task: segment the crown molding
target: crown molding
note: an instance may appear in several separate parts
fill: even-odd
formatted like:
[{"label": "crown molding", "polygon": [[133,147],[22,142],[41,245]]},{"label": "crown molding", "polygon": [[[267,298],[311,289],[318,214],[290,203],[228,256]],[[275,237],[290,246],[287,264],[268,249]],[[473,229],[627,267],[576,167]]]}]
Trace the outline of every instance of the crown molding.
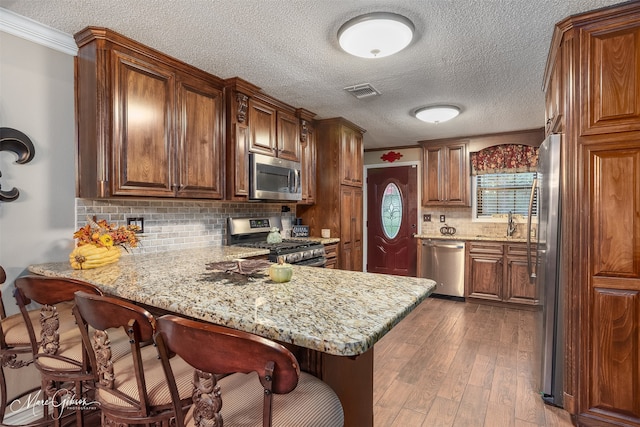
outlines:
[{"label": "crown molding", "polygon": [[28,18],[24,17],[4,8],[0,8],[0,31],[13,35],[76,57],[78,49],[74,39],[71,35],[50,27]]}]

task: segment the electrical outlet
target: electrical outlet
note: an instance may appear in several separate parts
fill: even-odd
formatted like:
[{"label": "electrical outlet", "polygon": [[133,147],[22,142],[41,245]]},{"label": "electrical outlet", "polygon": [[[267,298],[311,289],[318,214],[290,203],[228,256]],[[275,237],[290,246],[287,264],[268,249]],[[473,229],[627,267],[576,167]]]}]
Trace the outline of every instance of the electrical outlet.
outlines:
[{"label": "electrical outlet", "polygon": [[130,225],[135,225],[139,227],[139,230],[136,231],[136,233],[144,233],[144,218],[142,217],[138,217],[136,218],[128,218],[127,220],[127,224]]},{"label": "electrical outlet", "polygon": [[426,222],[431,222],[431,214],[424,214],[423,217],[423,221]]},{"label": "electrical outlet", "polygon": [[443,223],[447,220],[446,219],[445,215],[440,215],[440,217],[439,218],[441,223]]}]

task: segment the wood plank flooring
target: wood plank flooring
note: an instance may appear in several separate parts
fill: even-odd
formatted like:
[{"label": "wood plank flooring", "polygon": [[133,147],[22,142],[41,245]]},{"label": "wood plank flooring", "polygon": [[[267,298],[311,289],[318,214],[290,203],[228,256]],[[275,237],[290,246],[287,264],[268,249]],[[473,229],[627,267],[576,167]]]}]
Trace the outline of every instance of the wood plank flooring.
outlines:
[{"label": "wood plank flooring", "polygon": [[428,298],[375,345],[374,376],[374,427],[426,427],[447,426],[460,427],[475,426],[498,427],[572,427],[568,412],[544,404],[538,394],[536,382],[538,366],[535,356],[541,352],[534,348],[535,312],[433,298]]}]

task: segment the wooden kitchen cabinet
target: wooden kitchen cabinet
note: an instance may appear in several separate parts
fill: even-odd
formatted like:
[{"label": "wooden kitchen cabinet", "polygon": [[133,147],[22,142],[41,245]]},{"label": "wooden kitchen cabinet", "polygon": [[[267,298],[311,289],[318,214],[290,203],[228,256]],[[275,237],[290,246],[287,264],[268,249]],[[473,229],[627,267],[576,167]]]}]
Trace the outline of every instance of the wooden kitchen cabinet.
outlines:
[{"label": "wooden kitchen cabinet", "polygon": [[538,294],[539,289],[537,285],[530,283],[527,260],[526,244],[521,244],[505,244],[505,261],[506,279],[503,283],[503,300],[507,302],[514,303],[536,305],[540,304],[540,298]]},{"label": "wooden kitchen cabinet", "polygon": [[297,203],[304,204],[311,204],[315,203],[316,195],[316,163],[317,154],[316,133],[313,121],[315,114],[303,109],[298,109],[296,114],[300,119],[300,143],[301,171],[302,199]]},{"label": "wooden kitchen cabinet", "polygon": [[[350,164],[361,169],[363,163],[362,138],[364,130],[342,118],[333,119],[319,120],[315,122],[316,143],[319,148],[317,153],[316,194],[315,205],[297,205],[297,216],[302,218],[304,223],[310,225],[310,235],[320,235],[323,228],[331,229],[331,235],[340,237],[338,266],[342,269],[363,271],[363,201],[362,180],[357,173],[345,171],[345,165]],[[351,178],[345,182],[346,177]],[[350,181],[349,185],[343,184]]]},{"label": "wooden kitchen cabinet", "polygon": [[325,268],[338,268],[339,259],[338,258],[338,243],[330,243],[325,245],[325,253],[326,261]]},{"label": "wooden kitchen cabinet", "polygon": [[530,305],[539,305],[536,286],[530,284],[527,269],[526,244],[522,243],[489,242],[479,241],[469,241],[466,246],[466,296],[471,299],[484,300],[497,302]]},{"label": "wooden kitchen cabinet", "polygon": [[250,140],[249,151],[275,157],[277,152],[276,125],[276,109],[267,104],[254,99],[249,99],[249,109],[248,120],[250,132]]},{"label": "wooden kitchen cabinet", "polygon": [[466,297],[477,298],[496,301],[502,301],[503,265],[503,244],[498,243],[478,242],[468,242],[466,246],[467,270],[466,276],[467,280],[466,289],[467,287]]},{"label": "wooden kitchen cabinet", "polygon": [[433,145],[427,141],[421,141],[423,155],[422,206],[470,206],[470,172],[468,148],[467,142],[459,142]]},{"label": "wooden kitchen cabinet", "polygon": [[[249,190],[249,153],[256,153],[295,161],[302,162],[301,131],[300,118],[296,109],[261,92],[260,88],[238,77],[224,80],[226,105],[226,130],[228,135],[226,149],[226,199],[242,201],[248,200]],[[315,158],[307,158],[307,162],[315,161]],[[305,112],[313,118],[314,113]],[[302,186],[306,184],[302,177]]]},{"label": "wooden kitchen cabinet", "polygon": [[298,119],[293,113],[279,110],[274,106],[256,99],[249,99],[249,126],[251,138],[250,139],[249,151],[274,157],[277,157],[294,161],[300,161],[300,144],[298,130]]},{"label": "wooden kitchen cabinet", "polygon": [[555,98],[554,91],[560,90],[560,115],[564,117],[561,151],[561,205],[560,226],[562,233],[560,248],[561,320],[564,339],[564,407],[571,413],[576,424],[584,426],[640,426],[640,209],[640,51],[640,2],[626,2],[618,5],[568,17],[556,25],[545,71],[545,87],[548,111],[555,107],[548,103]]},{"label": "wooden kitchen cabinet", "polygon": [[77,147],[77,196],[86,198],[124,196],[178,197],[219,199],[224,196],[223,181],[224,132],[223,113],[223,85],[220,79],[174,59],[105,28],[89,27],[74,35],[79,48],[75,63]]},{"label": "wooden kitchen cabinet", "polygon": [[341,217],[340,226],[340,251],[341,255],[340,264],[341,269],[357,271],[362,271],[363,265],[363,249],[362,245],[363,233],[363,192],[361,188],[348,186],[341,186],[341,192],[340,213]]},{"label": "wooden kitchen cabinet", "polygon": [[340,151],[341,153],[340,160],[340,178],[342,184],[356,186],[362,186],[363,182],[363,143],[362,132],[345,124],[339,124]]}]

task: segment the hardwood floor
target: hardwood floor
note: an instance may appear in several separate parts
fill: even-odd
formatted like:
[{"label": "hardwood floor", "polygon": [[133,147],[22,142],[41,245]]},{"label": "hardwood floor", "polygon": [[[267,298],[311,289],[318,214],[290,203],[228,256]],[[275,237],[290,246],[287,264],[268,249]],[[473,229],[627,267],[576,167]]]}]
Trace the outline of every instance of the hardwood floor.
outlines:
[{"label": "hardwood floor", "polygon": [[568,412],[543,404],[537,392],[536,380],[538,367],[535,357],[540,351],[534,349],[534,312],[433,298],[428,298],[376,344],[374,366],[374,426],[423,427],[450,426],[459,427],[476,426],[499,427],[565,427],[572,426]]}]

